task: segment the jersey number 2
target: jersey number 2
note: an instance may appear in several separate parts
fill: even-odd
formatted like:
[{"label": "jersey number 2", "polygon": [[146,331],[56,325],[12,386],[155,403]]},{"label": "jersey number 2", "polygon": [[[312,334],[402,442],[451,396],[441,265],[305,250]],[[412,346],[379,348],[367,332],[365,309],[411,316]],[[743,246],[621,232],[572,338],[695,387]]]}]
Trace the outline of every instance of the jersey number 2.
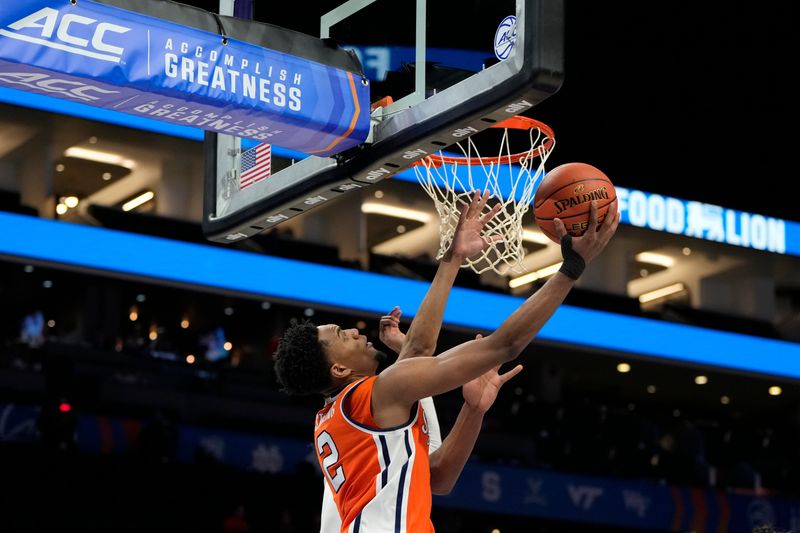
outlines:
[{"label": "jersey number 2", "polygon": [[[317,436],[316,443],[318,453],[322,458],[322,468],[325,475],[328,479],[337,494],[346,478],[341,464],[335,468],[333,476],[330,469],[339,461],[339,454],[332,437],[327,431],[323,431]],[[326,445],[328,448],[328,454],[324,455]]]}]

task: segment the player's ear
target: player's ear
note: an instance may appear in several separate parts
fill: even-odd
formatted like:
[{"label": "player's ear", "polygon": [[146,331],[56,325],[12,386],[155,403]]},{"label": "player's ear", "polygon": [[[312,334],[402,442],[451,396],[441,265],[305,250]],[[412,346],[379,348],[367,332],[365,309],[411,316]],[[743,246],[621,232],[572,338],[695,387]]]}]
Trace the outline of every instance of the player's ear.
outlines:
[{"label": "player's ear", "polygon": [[338,363],[334,363],[330,369],[331,376],[335,379],[341,379],[346,378],[350,376],[352,372],[352,370],[343,365]]}]

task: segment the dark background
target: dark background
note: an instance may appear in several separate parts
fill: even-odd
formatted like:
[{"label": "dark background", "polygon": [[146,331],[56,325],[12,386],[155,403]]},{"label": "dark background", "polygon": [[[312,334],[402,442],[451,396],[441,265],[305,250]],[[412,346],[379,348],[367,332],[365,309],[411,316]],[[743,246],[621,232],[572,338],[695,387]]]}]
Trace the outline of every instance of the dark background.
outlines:
[{"label": "dark background", "polygon": [[790,46],[791,26],[795,9],[790,3],[766,2],[755,4],[711,2],[567,2],[566,39],[566,79],[560,92],[541,105],[541,115],[555,127],[560,143],[553,157],[597,163],[616,183],[686,199],[695,199],[747,211],[798,220],[800,213],[792,201],[793,156],[796,84],[790,81],[794,46]]}]

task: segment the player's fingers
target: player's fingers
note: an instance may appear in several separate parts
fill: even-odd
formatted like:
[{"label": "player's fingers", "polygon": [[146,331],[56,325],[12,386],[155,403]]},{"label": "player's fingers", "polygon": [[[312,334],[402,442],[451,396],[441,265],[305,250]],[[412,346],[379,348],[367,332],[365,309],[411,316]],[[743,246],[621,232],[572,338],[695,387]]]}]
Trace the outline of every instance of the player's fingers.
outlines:
[{"label": "player's fingers", "polygon": [[616,199],[613,204],[613,210],[610,206],[605,220],[599,229],[599,232],[602,237],[602,242],[607,243],[615,233],[620,220],[620,214],[617,209]]},{"label": "player's fingers", "polygon": [[464,205],[461,210],[458,217],[458,222],[457,226],[461,226],[466,219],[467,218],[470,207],[470,205]]},{"label": "player's fingers", "polygon": [[477,334],[475,339],[478,340],[484,337],[483,336],[483,335],[479,333]]},{"label": "player's fingers", "polygon": [[479,216],[485,204],[488,199],[488,191],[481,192],[476,190],[475,192],[475,196],[472,203],[472,208],[470,212],[470,218],[475,218]]},{"label": "player's fingers", "polygon": [[604,230],[603,235],[603,242],[608,243],[616,231],[620,220],[620,213],[615,213],[611,219],[610,225],[607,227],[603,227],[600,229]]},{"label": "player's fingers", "polygon": [[391,316],[399,318],[402,314],[402,310],[399,306],[395,306],[389,314]]},{"label": "player's fingers", "polygon": [[503,384],[510,380],[518,374],[523,370],[523,366],[520,364],[515,367],[511,370],[501,375],[500,376]]},{"label": "player's fingers", "polygon": [[467,201],[464,201],[464,205],[461,211],[459,219],[459,224],[461,224],[466,220],[472,217],[472,215],[478,192],[477,194],[477,190]]},{"label": "player's fingers", "polygon": [[492,207],[490,211],[481,217],[480,220],[481,224],[484,225],[490,221],[500,210],[502,206],[499,202]]},{"label": "player's fingers", "polygon": [[609,232],[614,221],[616,220],[618,211],[618,203],[616,198],[609,206],[604,220],[599,230],[605,232]]},{"label": "player's fingers", "polygon": [[476,216],[480,214],[483,210],[486,205],[487,204],[490,197],[490,194],[488,190],[485,190],[482,194],[478,204],[476,212]]},{"label": "player's fingers", "polygon": [[484,250],[488,248],[495,242],[503,241],[502,235],[486,235],[481,237],[483,244],[483,248]]},{"label": "player's fingers", "polygon": [[473,195],[469,208],[467,216],[470,218],[474,218],[478,212],[477,207],[480,201],[481,195],[480,197],[480,192],[476,190]]},{"label": "player's fingers", "polygon": [[598,219],[597,202],[593,200],[590,205],[590,213],[588,225],[586,233],[592,235],[597,229],[597,217]]},{"label": "player's fingers", "polygon": [[553,221],[554,228],[557,236],[559,240],[563,238],[568,233],[563,223],[559,218],[555,218]]}]

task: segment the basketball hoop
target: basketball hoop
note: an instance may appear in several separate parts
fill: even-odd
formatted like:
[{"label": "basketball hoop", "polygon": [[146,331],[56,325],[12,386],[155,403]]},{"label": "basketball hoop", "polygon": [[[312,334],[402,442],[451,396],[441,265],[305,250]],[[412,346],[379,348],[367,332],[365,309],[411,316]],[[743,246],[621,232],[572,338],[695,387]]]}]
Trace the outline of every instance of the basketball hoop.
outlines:
[{"label": "basketball hoop", "polygon": [[[524,272],[522,261],[524,257],[522,220],[532,201],[537,183],[544,174],[544,166],[555,144],[554,130],[542,122],[522,116],[515,116],[490,127],[504,130],[497,156],[481,156],[472,137],[456,143],[462,155],[433,154],[417,162],[413,168],[417,178],[425,191],[434,201],[440,221],[440,243],[437,259],[441,259],[451,244],[462,208],[468,205],[475,191],[489,190],[493,201],[501,203],[501,209],[484,229],[483,236],[501,235],[504,239],[499,242],[487,238],[490,245],[481,255],[466,261],[464,265],[479,274],[491,270],[503,275],[509,271]],[[512,154],[509,138],[509,130],[528,131],[529,149]],[[484,209],[489,210],[492,205],[490,201]]]}]

